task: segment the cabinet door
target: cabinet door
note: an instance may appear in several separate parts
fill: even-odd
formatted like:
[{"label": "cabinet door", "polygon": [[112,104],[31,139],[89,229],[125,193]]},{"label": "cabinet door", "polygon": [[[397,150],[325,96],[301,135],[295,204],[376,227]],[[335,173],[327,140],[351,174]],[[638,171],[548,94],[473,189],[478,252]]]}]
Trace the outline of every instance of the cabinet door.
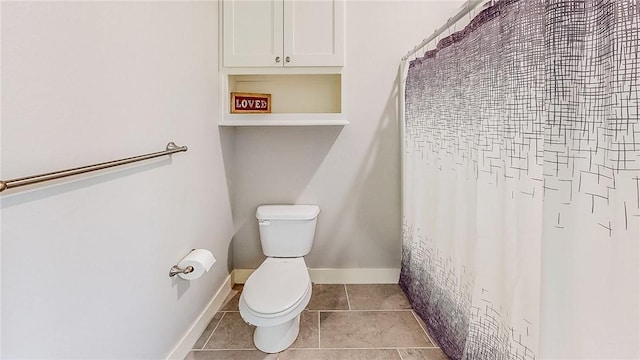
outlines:
[{"label": "cabinet door", "polygon": [[223,0],[223,45],[224,67],[282,67],[284,62],[283,55],[283,0]]},{"label": "cabinet door", "polygon": [[285,66],[344,66],[344,1],[340,0],[284,0],[284,48]]}]

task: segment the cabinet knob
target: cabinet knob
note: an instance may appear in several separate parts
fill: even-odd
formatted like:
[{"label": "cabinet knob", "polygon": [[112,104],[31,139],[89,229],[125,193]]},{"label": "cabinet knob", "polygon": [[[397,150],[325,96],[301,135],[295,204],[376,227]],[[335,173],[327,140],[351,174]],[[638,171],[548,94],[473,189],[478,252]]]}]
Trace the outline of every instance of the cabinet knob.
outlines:
[{"label": "cabinet knob", "polygon": [[276,63],[280,63],[280,58],[278,55],[275,59]]},{"label": "cabinet knob", "polygon": [[288,55],[285,59],[286,63],[290,63],[291,59]]}]

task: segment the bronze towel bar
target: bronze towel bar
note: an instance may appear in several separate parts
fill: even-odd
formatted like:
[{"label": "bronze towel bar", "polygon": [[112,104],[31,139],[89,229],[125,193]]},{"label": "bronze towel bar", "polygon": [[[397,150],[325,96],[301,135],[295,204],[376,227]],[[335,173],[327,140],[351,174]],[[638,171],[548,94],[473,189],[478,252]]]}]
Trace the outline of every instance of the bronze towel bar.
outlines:
[{"label": "bronze towel bar", "polygon": [[158,152],[101,163],[48,173],[25,177],[7,180],[0,180],[0,192],[13,188],[62,178],[66,177],[104,169],[140,161],[171,154],[178,152],[184,152],[189,149],[185,146],[177,146],[174,142],[169,142],[166,147],[166,150]]}]

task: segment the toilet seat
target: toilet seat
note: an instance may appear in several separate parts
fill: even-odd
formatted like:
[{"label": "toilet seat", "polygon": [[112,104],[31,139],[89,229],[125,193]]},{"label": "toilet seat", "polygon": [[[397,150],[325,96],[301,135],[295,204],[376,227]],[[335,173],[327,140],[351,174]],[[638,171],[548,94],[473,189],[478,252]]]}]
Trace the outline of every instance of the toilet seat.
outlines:
[{"label": "toilet seat", "polygon": [[311,295],[311,282],[304,258],[267,258],[253,274],[248,278],[243,289],[240,300],[240,309],[242,317],[248,322],[257,326],[269,326],[286,321],[299,315],[309,302]]},{"label": "toilet seat", "polygon": [[310,278],[304,259],[300,258],[267,258],[249,278],[246,282],[242,293],[246,303],[252,311],[258,313],[266,315],[281,313],[295,306],[301,299],[308,287]]}]

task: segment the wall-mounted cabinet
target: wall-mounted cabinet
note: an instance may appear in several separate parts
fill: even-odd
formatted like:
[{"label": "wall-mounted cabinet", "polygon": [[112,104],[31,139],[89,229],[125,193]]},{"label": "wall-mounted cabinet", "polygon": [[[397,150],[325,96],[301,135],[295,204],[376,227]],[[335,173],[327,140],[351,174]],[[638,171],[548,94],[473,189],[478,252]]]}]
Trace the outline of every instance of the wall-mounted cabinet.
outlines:
[{"label": "wall-mounted cabinet", "polygon": [[[219,126],[263,126],[346,125],[343,85],[344,81],[344,0],[222,0],[221,5],[221,87],[222,119]],[[271,113],[231,114],[231,92],[240,93],[271,94]]]},{"label": "wall-mounted cabinet", "polygon": [[223,9],[223,63],[225,67],[287,67],[344,66],[344,1],[337,0],[224,0],[222,5]]}]

